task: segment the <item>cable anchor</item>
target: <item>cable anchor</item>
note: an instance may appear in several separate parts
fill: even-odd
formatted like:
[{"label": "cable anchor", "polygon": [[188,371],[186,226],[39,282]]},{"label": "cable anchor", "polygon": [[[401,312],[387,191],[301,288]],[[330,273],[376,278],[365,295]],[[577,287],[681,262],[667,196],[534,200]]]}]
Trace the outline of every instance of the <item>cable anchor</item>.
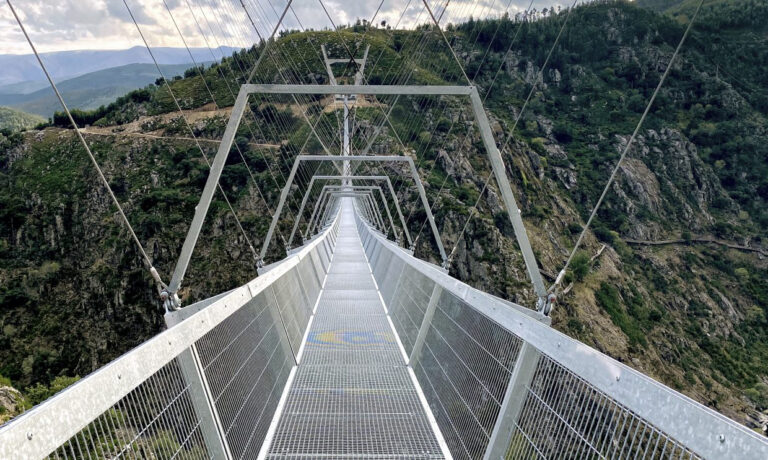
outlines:
[{"label": "cable anchor", "polygon": [[539,308],[537,310],[545,316],[550,316],[552,308],[557,301],[557,297],[555,293],[550,293],[545,297],[540,297],[538,303]]}]

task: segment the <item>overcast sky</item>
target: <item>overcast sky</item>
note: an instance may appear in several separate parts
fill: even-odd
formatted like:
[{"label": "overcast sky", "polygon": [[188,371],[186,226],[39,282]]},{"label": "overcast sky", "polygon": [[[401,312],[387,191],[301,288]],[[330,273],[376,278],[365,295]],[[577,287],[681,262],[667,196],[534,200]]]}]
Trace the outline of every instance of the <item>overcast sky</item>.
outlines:
[{"label": "overcast sky", "polygon": [[[124,49],[143,44],[122,0],[11,0],[39,51],[44,52],[84,49]],[[239,0],[165,0],[189,45],[197,47],[207,46],[197,24],[203,29],[210,45],[244,46],[255,42],[256,36]],[[353,0],[322,0],[336,26],[353,22],[358,18],[371,19],[374,15],[377,24],[384,20],[393,25],[400,21],[401,25],[407,26],[428,21],[421,0]],[[126,0],[151,46],[184,46],[162,0]],[[532,0],[452,0],[442,22],[460,22],[470,16],[487,17],[508,12],[513,15],[526,9]],[[286,26],[294,29],[331,27],[331,23],[318,0],[293,0],[293,11],[286,16]],[[30,50],[6,3],[2,1],[0,5],[0,54],[29,54]],[[261,33],[268,36],[286,4],[286,0],[245,0],[250,15]],[[560,6],[572,0],[534,0],[533,7],[539,10],[556,5]],[[430,5],[438,15],[444,0],[431,0]]]}]

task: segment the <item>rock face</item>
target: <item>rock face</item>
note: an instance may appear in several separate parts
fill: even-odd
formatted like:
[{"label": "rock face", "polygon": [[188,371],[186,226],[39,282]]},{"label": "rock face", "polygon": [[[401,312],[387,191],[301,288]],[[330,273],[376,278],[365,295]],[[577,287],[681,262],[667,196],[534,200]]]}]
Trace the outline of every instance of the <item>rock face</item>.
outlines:
[{"label": "rock face", "polygon": [[24,400],[22,394],[16,389],[10,386],[0,386],[0,424],[1,424],[17,415],[23,411],[23,402]]},{"label": "rock face", "polygon": [[[612,190],[618,198],[618,207],[630,217],[630,226],[626,236],[633,239],[646,240],[661,239],[669,229],[664,222],[686,222],[692,232],[701,232],[715,221],[708,209],[716,199],[730,200],[709,166],[702,162],[695,146],[678,131],[666,128],[658,132],[651,130],[637,137],[629,155],[621,166],[619,178],[613,185]],[[628,138],[619,136],[616,143],[619,153],[625,149]],[[654,217],[651,221],[646,217],[649,212]]]}]

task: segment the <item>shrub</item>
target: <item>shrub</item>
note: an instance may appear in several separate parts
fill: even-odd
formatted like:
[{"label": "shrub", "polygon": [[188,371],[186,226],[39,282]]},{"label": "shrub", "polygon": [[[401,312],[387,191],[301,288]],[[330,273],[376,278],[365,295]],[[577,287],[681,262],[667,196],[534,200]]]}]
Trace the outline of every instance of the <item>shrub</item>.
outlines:
[{"label": "shrub", "polygon": [[598,304],[609,316],[614,324],[620,328],[629,338],[630,344],[634,345],[639,344],[645,346],[647,343],[645,337],[636,320],[627,314],[622,305],[622,301],[618,291],[615,287],[607,283],[603,282],[595,295]]},{"label": "shrub", "polygon": [[569,232],[573,235],[575,235],[581,233],[583,229],[583,227],[579,224],[575,222],[572,222],[568,224],[567,228]]},{"label": "shrub", "polygon": [[44,401],[79,380],[79,376],[70,377],[66,376],[58,376],[47,386],[40,383],[26,389],[25,393],[29,401],[32,405],[36,405]]},{"label": "shrub", "polygon": [[761,382],[755,385],[754,387],[744,390],[744,394],[755,404],[757,409],[762,411],[768,408],[768,384]]},{"label": "shrub", "polygon": [[590,259],[588,255],[583,251],[579,251],[574,256],[571,262],[570,266],[570,270],[574,277],[577,281],[581,281],[585,278],[589,271],[590,267]]}]

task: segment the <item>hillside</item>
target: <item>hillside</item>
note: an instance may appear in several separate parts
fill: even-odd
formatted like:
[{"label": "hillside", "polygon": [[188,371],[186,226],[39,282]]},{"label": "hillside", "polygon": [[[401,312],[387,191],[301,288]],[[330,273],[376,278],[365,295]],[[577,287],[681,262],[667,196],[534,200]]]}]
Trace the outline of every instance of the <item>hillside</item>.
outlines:
[{"label": "hillside", "polygon": [[[126,50],[79,50],[42,53],[41,56],[53,76],[60,81],[100,70],[132,64],[151,64],[152,60],[144,47],[137,46]],[[0,77],[0,86],[28,82],[39,82],[45,79],[34,56],[30,54],[23,55],[0,55],[0,68],[4,69]],[[169,65],[186,64],[190,62],[189,54],[185,48],[158,47],[153,50],[160,64]],[[211,51],[207,48],[191,48],[191,52],[198,62],[209,60]],[[224,54],[229,55],[237,49],[229,47],[223,47],[213,51],[217,55]]]},{"label": "hillside", "polygon": [[[768,21],[768,12],[758,2],[751,8],[706,9],[660,96],[567,278],[552,320],[556,328],[753,427],[761,425],[768,409],[768,282],[765,278],[768,230],[768,97],[764,91],[768,59],[762,42],[753,42]],[[161,311],[150,279],[118,221],[104,191],[65,120],[59,114],[46,130],[0,136],[0,373],[22,388],[60,376],[84,375],[161,329]],[[677,20],[625,2],[599,2],[577,8],[512,142],[503,154],[544,274],[559,271],[684,29]],[[166,89],[150,85],[96,111],[76,113],[79,123],[91,125],[85,134],[161,273],[170,273],[207,172],[205,165],[180,124]],[[464,106],[456,102],[440,112],[428,103],[402,98],[392,111],[393,123],[409,152],[415,152],[447,248],[452,248],[490,169],[482,155],[465,156],[464,139],[451,126],[472,126]],[[508,131],[564,18],[562,13],[520,25],[511,20],[475,21],[452,28],[457,52],[481,89],[489,87],[500,64],[503,69],[486,102],[493,125]],[[525,305],[533,305],[533,294],[493,184],[456,253],[451,275]],[[286,174],[291,164],[282,156],[300,147],[309,130],[284,100],[253,99],[254,120],[246,119],[237,140],[268,202],[275,203],[279,192],[269,174]],[[185,303],[237,286],[256,272],[221,198],[216,198],[181,293]],[[170,83],[210,153],[223,132],[227,111],[214,111],[197,75]],[[271,216],[233,154],[222,184],[258,246]],[[276,43],[297,58],[325,43],[333,52],[340,38],[362,40],[362,31],[352,27],[339,32],[291,33]],[[226,84],[238,83],[230,69],[260,51],[251,49],[204,73],[219,105],[232,105]],[[399,63],[401,45],[420,31],[366,32],[373,56]],[[447,83],[431,69],[450,66],[450,52],[437,48],[430,60],[419,61],[411,83]],[[423,221],[411,185],[397,183],[415,235]],[[394,134],[388,129],[372,150],[400,153]],[[422,237],[416,252],[419,257],[436,260],[429,238]],[[303,80],[322,80],[324,71],[321,64],[301,70]],[[273,81],[276,69],[266,60],[255,81]],[[523,27],[513,53],[503,55],[517,26]],[[368,110],[356,111],[362,129],[371,129]],[[366,76],[371,84],[389,80],[383,72]],[[314,99],[307,104],[319,113],[328,101]],[[469,129],[467,145],[480,145],[478,133]],[[283,250],[273,245],[269,260],[282,258]],[[307,152],[322,153],[319,145],[309,141]],[[424,122],[415,128],[408,120],[411,113]],[[497,26],[502,39],[489,43]],[[256,131],[255,142],[248,142],[248,129]],[[287,217],[280,224],[289,232],[291,221]],[[478,65],[490,43],[487,61]],[[444,148],[430,150],[433,141]]]},{"label": "hillside", "polygon": [[[57,86],[70,107],[85,110],[94,109],[110,103],[131,91],[155,82],[159,77],[156,67],[152,64],[129,64],[123,66],[115,67],[88,73],[77,77],[57,82]],[[33,92],[0,93],[0,105],[6,105],[22,111],[39,115],[48,118],[53,116],[54,112],[61,109],[61,105],[46,82],[44,87]],[[161,65],[162,73],[168,78],[183,75],[192,65],[192,64]],[[208,60],[198,64],[202,65],[209,64]]]},{"label": "hillside", "polygon": [[8,107],[0,106],[0,130],[5,130],[16,131],[33,127],[41,123],[45,122],[45,119],[39,116],[12,109]]}]

